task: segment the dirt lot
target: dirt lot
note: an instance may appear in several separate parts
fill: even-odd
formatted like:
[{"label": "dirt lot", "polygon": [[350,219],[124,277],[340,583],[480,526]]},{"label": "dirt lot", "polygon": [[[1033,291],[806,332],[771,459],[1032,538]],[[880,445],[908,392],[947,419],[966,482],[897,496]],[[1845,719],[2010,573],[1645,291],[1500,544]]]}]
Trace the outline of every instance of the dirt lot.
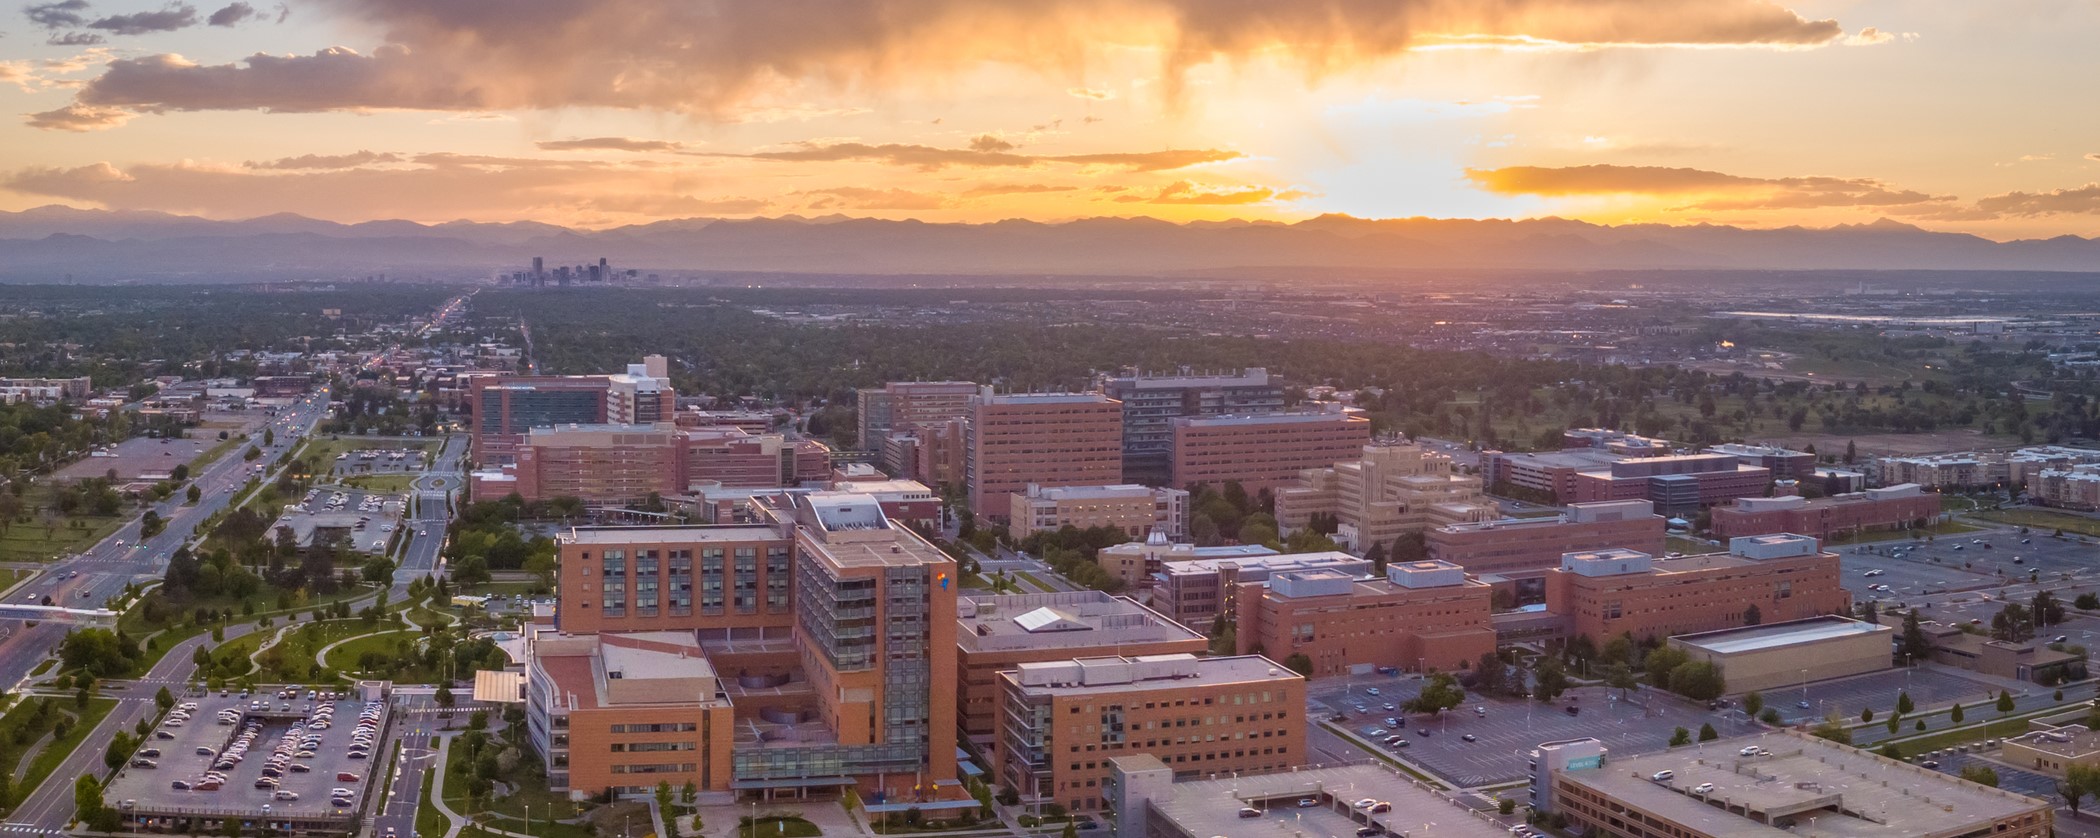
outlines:
[{"label": "dirt lot", "polygon": [[121,480],[135,479],[143,472],[164,472],[179,464],[189,464],[199,455],[220,443],[214,432],[208,435],[200,433],[193,438],[164,440],[140,437],[127,440],[113,447],[113,456],[91,456],[71,464],[57,474],[58,480],[69,481],[105,476],[113,468]]}]

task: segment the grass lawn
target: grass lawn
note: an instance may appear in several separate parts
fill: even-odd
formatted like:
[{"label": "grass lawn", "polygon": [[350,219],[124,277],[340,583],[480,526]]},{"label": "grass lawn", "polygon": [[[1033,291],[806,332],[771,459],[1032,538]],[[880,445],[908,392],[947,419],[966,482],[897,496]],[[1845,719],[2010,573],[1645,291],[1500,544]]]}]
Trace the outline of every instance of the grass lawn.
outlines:
[{"label": "grass lawn", "polygon": [[1970,513],[1969,517],[2000,523],[2026,527],[2046,533],[2060,529],[2068,534],[2100,536],[2100,520],[2063,512],[2024,507],[1981,511]]},{"label": "grass lawn", "polygon": [[310,622],[285,635],[283,639],[259,657],[260,668],[254,676],[261,683],[333,683],[317,670],[315,658],[319,650],[331,643],[383,627],[387,623],[369,624],[360,619],[338,619],[319,622]]},{"label": "grass lawn", "polygon": [[1707,541],[1695,538],[1672,534],[1665,537],[1665,551],[1681,553],[1685,555],[1698,555],[1726,550],[1725,546],[1717,546]]},{"label": "grass lawn", "polygon": [[92,698],[85,709],[75,708],[70,701],[65,702],[66,709],[79,714],[79,719],[64,738],[53,740],[33,759],[26,775],[16,779],[16,789],[35,789],[77,748],[118,703],[114,698]]},{"label": "grass lawn", "polygon": [[384,474],[367,474],[344,477],[336,481],[345,485],[372,492],[401,493],[411,489],[414,481],[419,475],[415,473],[386,473]]},{"label": "grass lawn", "polygon": [[412,641],[422,636],[420,632],[409,630],[396,630],[362,636],[344,643],[329,652],[327,662],[330,667],[342,672],[356,672],[359,658],[366,652],[378,652],[385,655],[394,655],[398,640],[406,639]]},{"label": "grass lawn", "polygon": [[130,508],[115,516],[72,516],[59,518],[55,529],[48,531],[33,515],[28,522],[16,521],[0,537],[0,561],[50,561],[63,553],[80,551],[106,538],[130,520]]},{"label": "grass lawn", "polygon": [[1926,534],[1937,535],[1952,535],[1977,531],[1983,528],[1954,521],[1940,521],[1920,530],[1886,529],[1857,532],[1845,532],[1834,535],[1826,540],[1827,545],[1869,543],[1912,539],[1914,531],[1920,539]]},{"label": "grass lawn", "polygon": [[426,773],[423,783],[416,818],[416,832],[420,835],[442,836],[449,830],[450,821],[437,808],[432,801],[431,791],[436,773],[436,769]]},{"label": "grass lawn", "polygon": [[[1907,757],[1927,752],[1992,738],[2003,738],[2020,734],[2029,730],[2028,719],[2035,715],[2046,715],[2063,712],[2063,708],[2053,708],[2049,711],[2006,719],[1995,720],[1985,725],[1894,741],[1900,753]],[[1978,710],[1968,710],[1972,713],[1987,710],[1988,706],[1980,706]],[[1868,750],[1879,750],[1878,744]]]}]

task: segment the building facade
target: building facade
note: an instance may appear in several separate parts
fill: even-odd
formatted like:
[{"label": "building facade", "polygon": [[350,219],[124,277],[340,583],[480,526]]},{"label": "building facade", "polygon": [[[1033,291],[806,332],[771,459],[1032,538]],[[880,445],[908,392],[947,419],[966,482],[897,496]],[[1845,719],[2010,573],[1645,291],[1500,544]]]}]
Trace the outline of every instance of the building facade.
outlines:
[{"label": "building facade", "polygon": [[1728,454],[1694,454],[1622,459],[1609,465],[1606,469],[1578,472],[1574,480],[1574,502],[1586,502],[1637,499],[1648,499],[1665,515],[1687,515],[1728,500],[1765,495],[1772,483],[1771,471],[1763,467],[1747,465]]},{"label": "building facade", "polygon": [[1745,626],[1748,609],[1755,605],[1759,621],[1776,623],[1848,611],[1851,598],[1841,584],[1837,554],[1821,551],[1816,539],[1795,535],[1772,535],[1732,539],[1729,552],[1662,560],[1638,551],[1618,549],[1569,554],[1546,577],[1547,611],[1567,617],[1571,636],[1586,636],[1599,643],[1625,633],[1641,640]]},{"label": "building facade", "polygon": [[1055,531],[1068,525],[1083,530],[1098,527],[1110,527],[1124,531],[1133,539],[1145,539],[1156,533],[1173,540],[1189,537],[1189,492],[1176,488],[1151,488],[1137,484],[1045,487],[1030,483],[1022,492],[1009,496],[1008,531],[1018,541],[1036,532]]},{"label": "building facade", "polygon": [[1192,544],[1170,542],[1163,533],[1155,533],[1142,541],[1133,541],[1098,550],[1094,557],[1097,564],[1121,581],[1126,588],[1137,588],[1155,579],[1169,564],[1201,560],[1236,560],[1278,555],[1279,551],[1260,545],[1225,545],[1200,548]]},{"label": "building facade", "polygon": [[974,401],[966,430],[965,473],[971,510],[996,521],[1010,515],[1009,495],[1024,492],[1027,486],[1098,486],[1119,483],[1122,471],[1122,403],[1098,394],[983,394]]},{"label": "building facade", "polygon": [[476,497],[501,497],[513,492],[530,501],[573,496],[590,503],[623,504],[641,500],[652,494],[667,496],[684,494],[699,486],[772,487],[824,484],[830,475],[830,450],[819,441],[774,434],[753,435],[734,427],[679,428],[669,422],[635,425],[579,424],[531,429],[511,448],[513,463],[484,469],[474,475]]},{"label": "building facade", "polygon": [[1290,571],[1330,570],[1354,577],[1369,575],[1372,566],[1369,561],[1341,552],[1325,552],[1219,559],[1204,559],[1166,564],[1154,578],[1152,606],[1183,625],[1207,630],[1220,615],[1237,615],[1237,597],[1244,583],[1266,582],[1276,573]]},{"label": "building facade", "polygon": [[[907,432],[963,418],[968,414],[971,403],[979,393],[978,384],[966,381],[939,381],[935,382],[890,382],[879,388],[857,390],[860,449],[885,453],[885,442],[891,434]],[[884,466],[896,477],[913,477],[901,472],[905,464],[885,459]]]},{"label": "building facade", "polygon": [[1492,591],[1486,584],[1468,578],[1463,567],[1443,562],[1426,561],[1389,565],[1385,578],[1362,578],[1330,568],[1273,573],[1265,583],[1243,583],[1237,597],[1236,652],[1247,655],[1256,649],[1283,660],[1302,653],[1310,662],[1312,677],[1338,676],[1391,667],[1417,672],[1457,670],[1496,650],[1496,634],[1492,621]]},{"label": "building facade", "polygon": [[1098,382],[1100,391],[1123,404],[1123,474],[1117,482],[1186,487],[1190,484],[1174,478],[1172,467],[1176,421],[1184,417],[1246,416],[1276,413],[1286,409],[1282,381],[1261,368],[1251,368],[1232,373],[1204,374],[1185,369],[1172,374],[1148,374],[1130,370],[1121,375],[1105,376]]},{"label": "building facade", "polygon": [[1837,535],[1873,530],[1925,527],[1937,519],[1941,511],[1940,495],[1925,492],[1916,484],[1904,484],[1856,493],[1812,499],[1792,495],[1772,498],[1741,498],[1711,510],[1711,529],[1718,538],[1785,533],[1796,533],[1826,540]]},{"label": "building facade", "polygon": [[1201,485],[1221,487],[1230,482],[1238,482],[1251,496],[1293,484],[1306,469],[1324,468],[1357,455],[1370,440],[1370,421],[1361,411],[1345,410],[1333,403],[1322,411],[1178,418],[1171,425],[1171,479],[1166,485],[1185,488]]},{"label": "building facade", "polygon": [[1468,573],[1528,576],[1539,576],[1559,564],[1563,554],[1623,547],[1658,555],[1664,551],[1666,520],[1654,513],[1652,503],[1644,500],[1571,504],[1558,516],[1543,518],[1500,518],[1486,521],[1451,524],[1427,530],[1424,537],[1430,559],[1461,565]]},{"label": "building facade", "polygon": [[1000,673],[1002,696],[997,721],[1000,760],[997,783],[1018,790],[1024,800],[1056,803],[1074,811],[1099,810],[1105,805],[1112,758],[1147,753],[1186,776],[1280,770],[1306,761],[1305,679],[1261,656],[1206,658],[1178,655],[1088,658],[1052,663],[1026,663]]},{"label": "building facade", "polygon": [[1374,545],[1392,546],[1400,536],[1449,524],[1500,518],[1500,508],[1483,494],[1481,479],[1454,471],[1450,458],[1410,444],[1381,442],[1363,446],[1357,459],[1302,472],[1295,484],[1276,493],[1276,516],[1284,536],[1308,526],[1314,515],[1334,515],[1340,526],[1332,538],[1349,549],[1362,552]]}]

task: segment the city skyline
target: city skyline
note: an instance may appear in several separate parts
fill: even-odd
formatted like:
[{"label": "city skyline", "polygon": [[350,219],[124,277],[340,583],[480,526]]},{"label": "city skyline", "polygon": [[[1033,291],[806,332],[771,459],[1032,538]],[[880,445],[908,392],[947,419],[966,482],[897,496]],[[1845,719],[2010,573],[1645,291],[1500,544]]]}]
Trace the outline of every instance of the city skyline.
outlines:
[{"label": "city skyline", "polygon": [[280,5],[57,1],[19,7],[0,57],[0,95],[20,118],[0,125],[11,159],[0,175],[0,211],[56,204],[240,218],[287,212],[332,220],[535,221],[592,229],[671,218],[838,214],[938,222],[1057,221],[1098,216],[1296,221],[1332,212],[1362,217],[1573,218],[1597,223],[1824,227],[1886,219],[2000,240],[2100,233],[2100,117],[2073,106],[2100,10],[2090,4],[1727,0],[1687,6],[1639,0],[1373,3],[1336,0],[1272,8],[1180,2],[1055,2],[1008,10],[949,3],[698,7],[639,2],[537,7],[333,0]]}]

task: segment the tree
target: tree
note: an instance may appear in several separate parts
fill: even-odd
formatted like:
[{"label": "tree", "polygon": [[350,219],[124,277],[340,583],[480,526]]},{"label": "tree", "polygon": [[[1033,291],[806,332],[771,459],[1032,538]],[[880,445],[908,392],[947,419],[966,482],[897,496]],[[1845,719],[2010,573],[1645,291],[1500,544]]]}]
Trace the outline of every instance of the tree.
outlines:
[{"label": "tree", "polygon": [[2030,609],[2033,620],[2037,626],[2049,626],[2060,624],[2065,618],[2065,610],[2061,602],[2050,591],[2042,590],[2034,595]]},{"label": "tree", "polygon": [[2001,690],[2001,692],[1995,703],[1995,709],[2002,714],[2009,714],[2014,710],[2016,705],[2012,696],[2006,691]]},{"label": "tree", "polygon": [[1475,687],[1484,694],[1504,694],[1507,690],[1507,666],[1495,652],[1486,652],[1481,655],[1474,667]]},{"label": "tree", "polygon": [[1742,698],[1743,707],[1746,714],[1754,717],[1760,713],[1764,706],[1764,701],[1760,692],[1752,691],[1745,694]]},{"label": "tree", "polygon": [[1899,691],[1899,695],[1896,704],[1896,712],[1900,715],[1907,715],[1915,711],[1915,706],[1913,701],[1906,691]]},{"label": "tree", "polygon": [[2082,797],[2091,794],[2100,795],[2100,767],[2073,764],[2067,768],[2064,780],[2059,782],[2057,789],[2074,815],[2078,813]]},{"label": "tree", "polygon": [[1691,732],[1686,728],[1682,726],[1675,727],[1671,740],[1667,744],[1671,747],[1678,747],[1691,744]]},{"label": "tree", "polygon": [[1449,673],[1435,673],[1416,697],[1406,702],[1402,707],[1407,712],[1433,716],[1463,703],[1466,694]]},{"label": "tree", "polygon": [[1075,821],[1067,820],[1065,823],[1061,838],[1078,838],[1078,833]]},{"label": "tree", "polygon": [[166,712],[176,704],[175,698],[166,686],[160,687],[155,696],[155,700],[156,704],[162,712]]},{"label": "tree", "polygon": [[[2077,609],[2087,611],[2100,610],[2100,595],[2089,592],[2079,595],[2074,601],[2074,605]],[[2088,790],[2100,794],[2100,789]]]},{"label": "tree", "polygon": [[2027,608],[2018,603],[2009,603],[1990,619],[1991,633],[1994,639],[2012,642],[2021,642],[2031,639],[2034,633],[2034,614]]},{"label": "tree", "polygon": [[1620,697],[1624,698],[1628,691],[1638,688],[1638,681],[1633,673],[1632,669],[1623,663],[1614,662],[1606,665],[1603,674],[1604,681],[1608,687],[1620,690]]},{"label": "tree", "polygon": [[1709,701],[1725,694],[1725,681],[1719,667],[1708,661],[1687,661],[1671,671],[1668,689],[1698,701]]},{"label": "tree", "polygon": [[1949,715],[1950,722],[1954,724],[1961,724],[1964,720],[1964,713],[1962,705],[1958,702],[1952,705]]},{"label": "tree", "polygon": [[1703,723],[1698,738],[1700,742],[1714,741],[1720,737],[1717,731],[1710,723]]},{"label": "tree", "polygon": [[1372,564],[1374,574],[1383,575],[1388,564],[1388,555],[1383,542],[1374,542],[1364,553],[1363,558]]},{"label": "tree", "polygon": [[186,499],[189,504],[196,504],[201,500],[202,494],[200,488],[194,484],[186,488],[185,495]]},{"label": "tree", "polygon": [[1753,602],[1744,611],[1742,615],[1743,624],[1746,626],[1756,626],[1761,624],[1762,620],[1761,608]]},{"label": "tree", "polygon": [[1961,779],[1995,788],[1999,786],[1999,777],[1994,769],[1979,762],[1971,762],[1964,764],[1960,771]]},{"label": "tree", "polygon": [[1294,652],[1282,661],[1287,668],[1303,676],[1311,677],[1313,665],[1309,657],[1302,653]]},{"label": "tree", "polygon": [[448,709],[454,706],[455,698],[448,682],[441,682],[438,686],[433,698],[439,706]]},{"label": "tree", "polygon": [[1564,668],[1557,658],[1547,656],[1538,660],[1533,674],[1534,696],[1541,702],[1551,702],[1568,689],[1570,684]]},{"label": "tree", "polygon": [[119,731],[112,738],[105,752],[104,759],[105,765],[112,770],[120,768],[125,764],[134,746],[135,742],[130,734]]},{"label": "tree", "polygon": [[1862,723],[1871,723],[1875,715],[1873,710],[1870,706],[1862,709],[1861,716]]},{"label": "tree", "polygon": [[1905,615],[1900,643],[1900,651],[1907,665],[1914,665],[1932,659],[1932,647],[1931,640],[1922,629],[1919,609],[1912,608]]}]

